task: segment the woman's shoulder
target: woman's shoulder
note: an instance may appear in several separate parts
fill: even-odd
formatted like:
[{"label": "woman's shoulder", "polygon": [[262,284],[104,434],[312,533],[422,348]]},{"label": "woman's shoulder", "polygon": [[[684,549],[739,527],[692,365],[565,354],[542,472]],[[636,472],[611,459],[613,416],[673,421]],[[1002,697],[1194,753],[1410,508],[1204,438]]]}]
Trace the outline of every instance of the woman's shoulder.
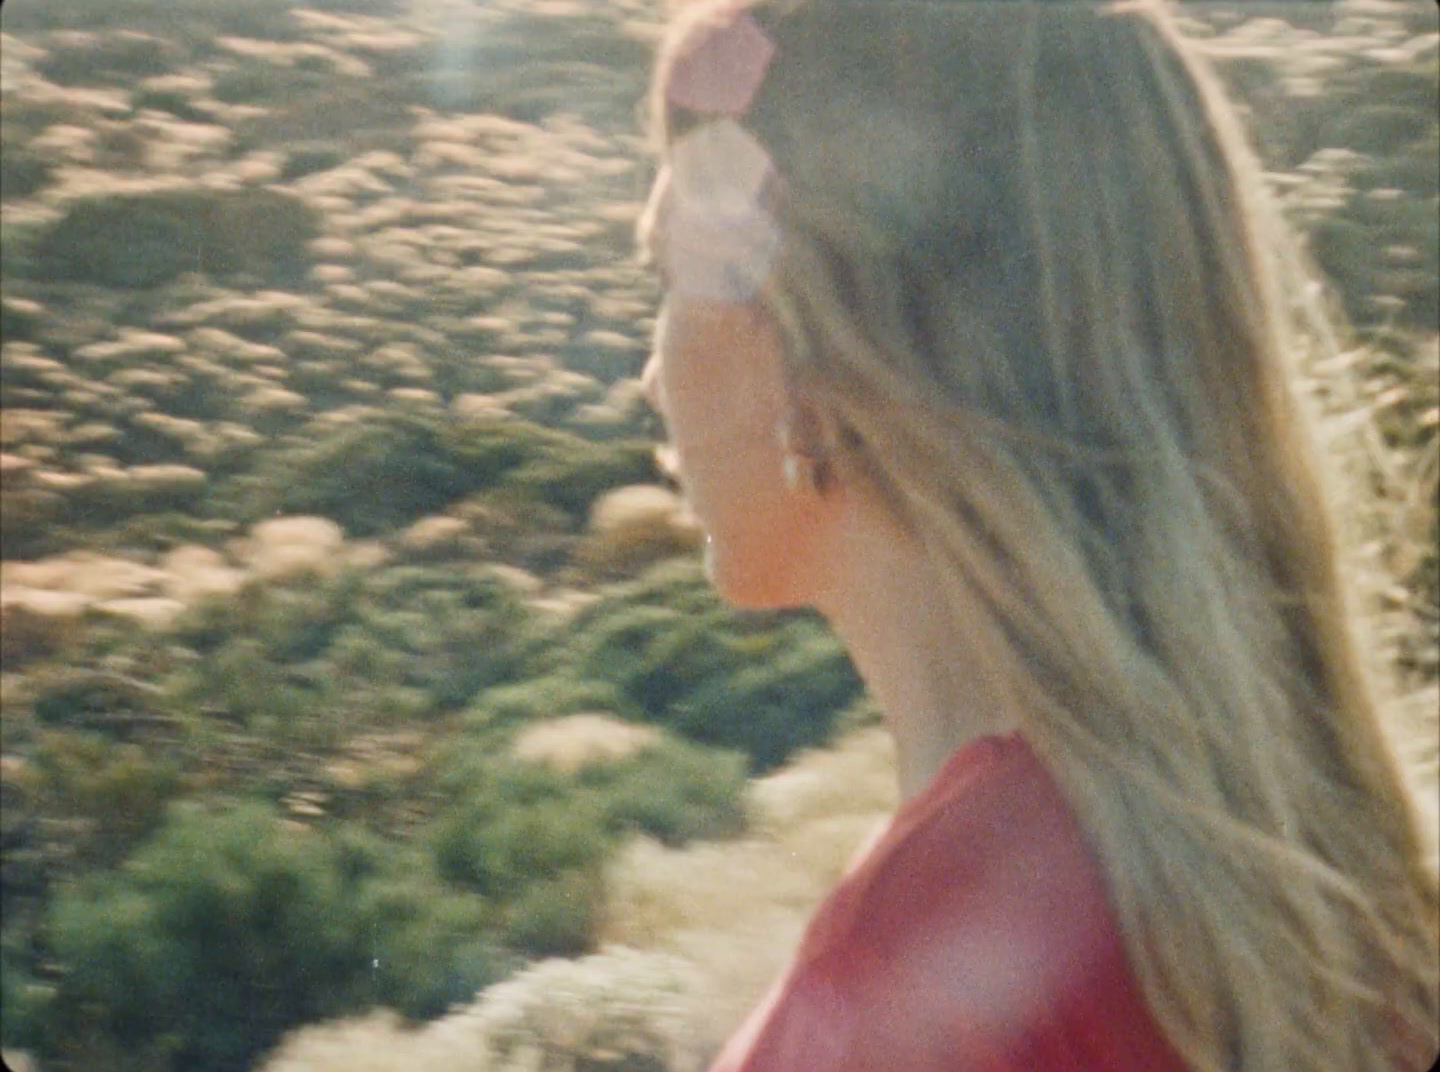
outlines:
[{"label": "woman's shoulder", "polygon": [[889,826],[818,911],[789,972],[747,1031],[746,1054],[731,1053],[716,1068],[749,1072],[800,1067],[822,1071],[1048,1068],[1113,1072],[1167,1072],[1183,1068],[1153,1026],[1126,963],[1098,867],[1057,787],[1021,736],[983,738],[957,751],[929,788],[903,806]]},{"label": "woman's shoulder", "polygon": [[944,954],[946,990],[988,999],[1015,990],[1002,1004],[1012,1009],[1071,989],[1071,976],[1089,977],[1105,954],[1118,947],[1117,929],[1100,872],[1060,791],[1021,736],[985,737],[958,750],[927,789],[902,807],[886,830],[817,914],[800,953],[802,958],[828,961],[832,970],[864,977],[889,975],[902,963]]}]

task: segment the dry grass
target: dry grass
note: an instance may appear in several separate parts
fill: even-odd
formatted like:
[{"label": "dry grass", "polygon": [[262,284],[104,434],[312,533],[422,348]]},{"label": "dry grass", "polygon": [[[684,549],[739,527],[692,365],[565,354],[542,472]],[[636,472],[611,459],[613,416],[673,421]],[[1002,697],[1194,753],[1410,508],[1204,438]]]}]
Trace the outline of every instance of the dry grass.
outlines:
[{"label": "dry grass", "polygon": [[663,1067],[674,1072],[698,1072],[705,1056],[688,1026],[695,999],[692,967],[677,957],[616,947],[575,961],[558,959],[538,963],[521,974],[484,992],[473,1005],[419,1028],[408,1028],[395,1014],[382,1010],[360,1018],[302,1029],[287,1039],[261,1068],[261,1072],[459,1072],[580,1072],[584,1069],[617,1068],[626,1057],[637,1067]]},{"label": "dry grass", "polygon": [[1431,683],[1387,703],[1384,709],[1385,726],[1415,796],[1428,862],[1433,872],[1440,873],[1440,727],[1436,727],[1440,707],[1440,684]]},{"label": "dry grass", "polygon": [[898,802],[892,746],[887,733],[873,727],[851,735],[831,750],[811,752],[752,786],[752,836],[738,843],[698,845],[673,851],[643,840],[632,844],[611,870],[607,939],[640,949],[672,952],[697,966],[699,995],[691,1028],[710,1046],[717,1047],[734,1029],[788,960],[812,911]]},{"label": "dry grass", "polygon": [[519,733],[512,747],[512,755],[521,761],[541,764],[565,773],[573,773],[594,763],[618,760],[656,744],[661,736],[655,728],[628,723],[605,715],[581,713],[538,722]]},{"label": "dry grass", "polygon": [[321,517],[284,517],[259,523],[253,527],[248,540],[238,549],[246,563],[257,577],[273,580],[309,573],[328,573],[338,568],[345,535],[337,523]]},{"label": "dry grass", "polygon": [[[1298,363],[1299,384],[1309,404],[1332,495],[1342,548],[1342,575],[1348,583],[1357,640],[1375,685],[1382,724],[1415,798],[1431,869],[1440,872],[1440,686],[1436,680],[1440,635],[1440,606],[1424,575],[1427,556],[1433,570],[1437,478],[1440,464],[1440,336],[1390,339],[1383,350],[1374,346],[1345,346],[1324,331],[1318,308],[1301,312],[1312,331]],[[1414,410],[1401,438],[1386,429],[1398,404]],[[1387,357],[1392,348],[1408,355],[1397,363]],[[1404,379],[1395,383],[1397,367]]]}]

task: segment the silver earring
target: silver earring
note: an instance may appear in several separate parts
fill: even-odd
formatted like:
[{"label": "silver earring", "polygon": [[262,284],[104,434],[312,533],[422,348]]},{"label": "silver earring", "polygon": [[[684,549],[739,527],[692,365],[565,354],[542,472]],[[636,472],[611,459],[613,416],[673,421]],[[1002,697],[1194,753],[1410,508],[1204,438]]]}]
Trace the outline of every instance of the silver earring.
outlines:
[{"label": "silver earring", "polygon": [[800,461],[792,445],[791,431],[788,422],[782,421],[776,425],[777,435],[782,452],[782,477],[787,488],[792,492],[798,490],[800,482]]},{"label": "silver earring", "polygon": [[799,490],[800,480],[800,470],[799,459],[795,453],[787,451],[784,455],[782,461],[782,474],[787,488],[792,492]]}]

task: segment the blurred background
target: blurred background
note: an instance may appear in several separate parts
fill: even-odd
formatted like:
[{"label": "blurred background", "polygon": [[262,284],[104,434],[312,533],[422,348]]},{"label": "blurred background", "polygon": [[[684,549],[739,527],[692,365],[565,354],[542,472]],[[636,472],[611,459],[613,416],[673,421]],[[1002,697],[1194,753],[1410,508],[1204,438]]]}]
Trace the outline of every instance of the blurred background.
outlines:
[{"label": "blurred background", "polygon": [[[0,339],[0,1039],[11,1067],[49,1072],[511,1072],[689,1072],[702,1067],[781,964],[808,913],[895,798],[890,747],[844,653],[810,615],[741,615],[720,607],[700,576],[696,529],[654,460],[658,429],[638,394],[657,293],[633,252],[633,225],[654,169],[642,132],[642,98],[664,11],[656,0],[13,0],[0,13]],[[1389,680],[1386,720],[1432,814],[1437,787],[1437,476],[1440,472],[1440,119],[1440,36],[1431,0],[1180,4],[1186,31],[1212,56],[1248,119],[1271,186],[1326,283],[1312,298],[1346,320],[1333,347],[1310,337],[1301,372],[1351,499],[1345,505],[1363,631]]]}]

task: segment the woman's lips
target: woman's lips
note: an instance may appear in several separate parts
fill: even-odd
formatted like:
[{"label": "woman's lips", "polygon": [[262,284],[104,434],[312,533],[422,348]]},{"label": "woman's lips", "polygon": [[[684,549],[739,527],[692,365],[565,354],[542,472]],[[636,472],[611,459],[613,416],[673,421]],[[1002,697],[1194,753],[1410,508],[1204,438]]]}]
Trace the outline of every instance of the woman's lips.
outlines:
[{"label": "woman's lips", "polygon": [[677,448],[668,443],[656,445],[654,455],[657,466],[664,478],[674,485],[680,500],[680,509],[675,522],[682,527],[692,529],[698,534],[703,530],[690,502],[681,477]]}]

